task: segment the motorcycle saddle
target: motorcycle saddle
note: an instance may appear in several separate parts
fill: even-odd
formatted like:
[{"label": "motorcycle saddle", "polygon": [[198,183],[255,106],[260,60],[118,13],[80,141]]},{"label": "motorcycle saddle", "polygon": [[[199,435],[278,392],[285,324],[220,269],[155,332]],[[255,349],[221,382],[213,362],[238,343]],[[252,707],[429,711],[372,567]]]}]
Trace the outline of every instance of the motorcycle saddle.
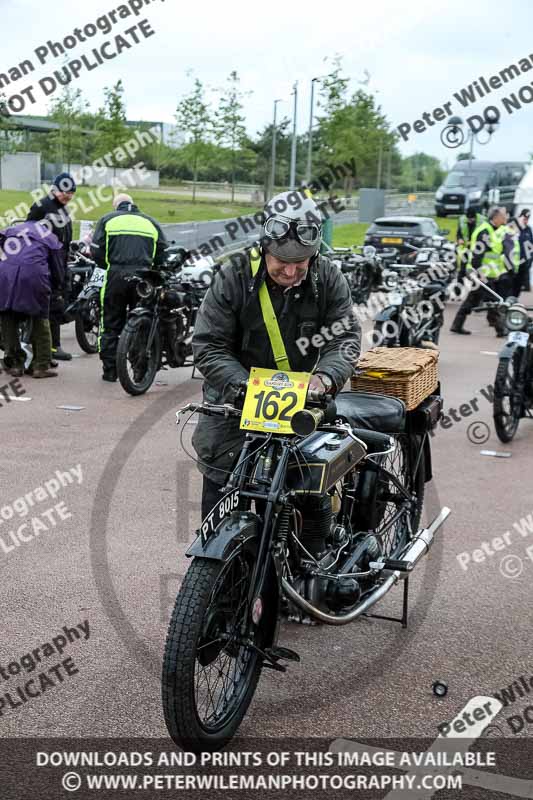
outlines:
[{"label": "motorcycle saddle", "polygon": [[397,398],[365,392],[341,392],[336,398],[337,417],[345,419],[352,427],[363,428],[383,433],[402,433],[405,429],[406,411],[404,403]]}]

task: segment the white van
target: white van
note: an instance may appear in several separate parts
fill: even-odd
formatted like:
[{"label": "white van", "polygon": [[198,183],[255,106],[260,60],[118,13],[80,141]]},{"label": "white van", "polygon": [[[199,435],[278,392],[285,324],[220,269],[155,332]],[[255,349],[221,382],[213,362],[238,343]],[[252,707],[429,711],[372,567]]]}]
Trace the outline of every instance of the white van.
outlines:
[{"label": "white van", "polygon": [[533,164],[530,164],[525,174],[515,192],[514,203],[514,216],[520,213],[521,209],[528,208],[533,211]]}]

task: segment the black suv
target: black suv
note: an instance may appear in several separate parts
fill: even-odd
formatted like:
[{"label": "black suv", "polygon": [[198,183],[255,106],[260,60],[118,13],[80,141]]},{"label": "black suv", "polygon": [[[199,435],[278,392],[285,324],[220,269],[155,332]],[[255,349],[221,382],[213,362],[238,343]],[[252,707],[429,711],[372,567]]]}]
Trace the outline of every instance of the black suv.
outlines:
[{"label": "black suv", "polygon": [[401,256],[411,256],[415,251],[405,245],[412,245],[418,248],[437,245],[444,240],[449,231],[442,231],[433,219],[428,217],[403,216],[385,217],[376,219],[370,226],[365,235],[364,245],[373,245],[379,251],[396,248]]}]

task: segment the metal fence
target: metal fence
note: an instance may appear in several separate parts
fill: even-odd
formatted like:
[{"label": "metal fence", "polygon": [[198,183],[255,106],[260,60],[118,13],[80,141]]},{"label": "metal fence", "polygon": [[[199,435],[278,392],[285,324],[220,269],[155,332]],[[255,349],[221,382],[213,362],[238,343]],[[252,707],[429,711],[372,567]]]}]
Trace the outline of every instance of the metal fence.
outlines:
[{"label": "metal fence", "polygon": [[[228,248],[248,243],[259,236],[260,227],[251,228],[247,220],[253,220],[253,213],[245,217],[237,217],[201,222],[166,224],[162,226],[168,239],[176,242],[186,248],[197,251],[201,255],[218,255]],[[417,194],[417,199],[410,203],[406,194],[387,193],[384,212],[388,215],[400,214],[404,215],[427,216],[434,214],[434,193]],[[335,226],[359,222],[358,198],[346,198],[344,202],[346,209],[333,216],[332,221]]]}]

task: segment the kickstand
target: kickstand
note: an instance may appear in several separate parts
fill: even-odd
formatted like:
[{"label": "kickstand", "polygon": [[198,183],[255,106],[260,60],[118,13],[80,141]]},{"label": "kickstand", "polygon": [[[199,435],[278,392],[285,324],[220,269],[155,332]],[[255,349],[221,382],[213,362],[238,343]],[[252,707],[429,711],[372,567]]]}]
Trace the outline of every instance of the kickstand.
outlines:
[{"label": "kickstand", "polygon": [[399,618],[376,614],[365,613],[362,616],[396,622],[401,624],[403,628],[407,628],[408,624],[408,605],[409,583],[409,577],[404,578],[403,595],[402,616]]}]

